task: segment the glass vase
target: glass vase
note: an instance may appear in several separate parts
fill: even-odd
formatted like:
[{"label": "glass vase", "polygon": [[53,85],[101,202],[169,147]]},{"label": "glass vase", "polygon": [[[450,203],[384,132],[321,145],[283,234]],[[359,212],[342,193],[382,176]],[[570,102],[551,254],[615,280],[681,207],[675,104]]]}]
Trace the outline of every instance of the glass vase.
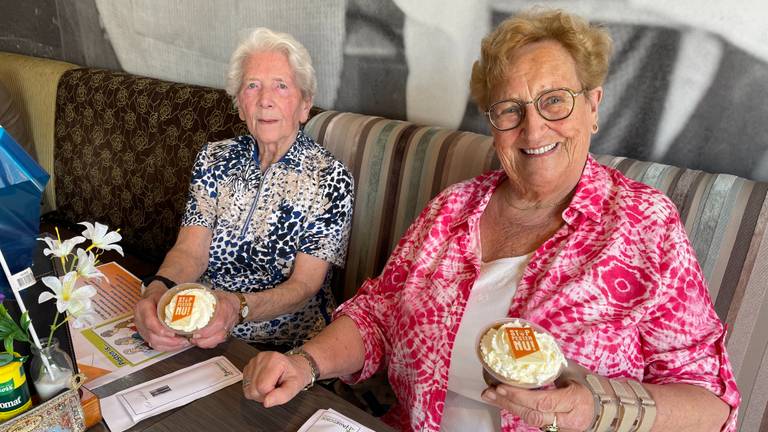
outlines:
[{"label": "glass vase", "polygon": [[59,346],[59,342],[56,338],[52,338],[49,345],[47,339],[42,341],[42,348],[38,349],[33,344],[32,349],[33,356],[30,367],[30,374],[41,401],[45,401],[58,394],[65,389],[71,388],[73,384],[74,370],[72,363],[69,357]]}]

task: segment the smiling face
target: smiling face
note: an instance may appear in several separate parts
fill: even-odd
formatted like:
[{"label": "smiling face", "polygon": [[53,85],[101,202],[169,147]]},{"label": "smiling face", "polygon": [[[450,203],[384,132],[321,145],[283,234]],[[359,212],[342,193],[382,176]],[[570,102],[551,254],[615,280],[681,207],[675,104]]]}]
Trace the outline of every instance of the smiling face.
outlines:
[{"label": "smiling face", "polygon": [[[602,88],[598,87],[575,97],[574,109],[568,118],[550,122],[541,117],[532,103],[526,105],[524,118],[517,128],[506,131],[492,130],[496,152],[514,190],[528,200],[547,202],[564,198],[577,184],[587,157],[592,128],[597,120],[597,109],[602,96]],[[511,57],[504,82],[493,91],[493,101],[512,99],[523,101],[533,100],[544,91],[565,87],[577,92],[582,90],[573,58],[559,43],[552,41],[542,41],[529,44],[515,50]]]},{"label": "smiling face", "polygon": [[261,146],[276,146],[278,152],[285,152],[295,140],[300,124],[307,121],[312,101],[303,97],[287,57],[281,52],[268,51],[254,53],[244,61],[243,76],[237,100],[240,119],[245,121],[250,132]]}]

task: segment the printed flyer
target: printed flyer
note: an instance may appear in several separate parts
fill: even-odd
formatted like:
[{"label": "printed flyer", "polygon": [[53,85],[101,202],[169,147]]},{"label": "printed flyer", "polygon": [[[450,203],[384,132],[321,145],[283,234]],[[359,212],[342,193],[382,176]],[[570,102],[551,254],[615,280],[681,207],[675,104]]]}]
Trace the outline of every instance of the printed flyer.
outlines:
[{"label": "printed flyer", "polygon": [[93,297],[94,311],[101,321],[89,328],[81,329],[70,328],[79,368],[88,377],[84,387],[92,390],[149,365],[182,351],[162,352],[154,350],[141,338],[133,321],[133,307],[140,298],[140,280],[117,263],[111,262],[97,267],[107,278],[89,282],[97,288],[97,294]]}]

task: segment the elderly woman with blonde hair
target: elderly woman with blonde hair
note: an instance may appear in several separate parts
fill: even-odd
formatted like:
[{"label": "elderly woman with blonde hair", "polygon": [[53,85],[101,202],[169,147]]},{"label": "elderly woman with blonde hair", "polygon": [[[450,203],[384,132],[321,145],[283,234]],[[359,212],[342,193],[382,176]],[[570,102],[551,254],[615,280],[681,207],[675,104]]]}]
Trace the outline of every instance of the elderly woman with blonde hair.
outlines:
[{"label": "elderly woman with blonde hair", "polygon": [[[591,136],[598,131],[598,116],[612,43],[606,31],[562,11],[527,12],[504,22],[483,40],[481,58],[474,65],[471,84],[472,96],[489,120],[501,169],[449,187],[430,202],[399,243],[380,276],[365,283],[357,294],[338,309],[333,323],[301,349],[301,357],[262,352],[245,368],[245,396],[271,406],[283,403],[315,379],[342,375],[346,381],[359,382],[385,366],[398,403],[386,419],[401,430],[426,431],[538,431],[629,431],[734,430],[739,396],[724,345],[725,330],[715,313],[699,266],[674,204],[660,192],[599,164],[588,152]],[[557,381],[557,388],[525,389],[504,384],[486,386],[476,348],[476,336],[488,323],[506,317],[523,318],[550,332],[569,361],[569,371]]]},{"label": "elderly woman with blonde hair", "polygon": [[187,340],[174,334],[157,319],[156,306],[162,294],[176,284],[200,280],[213,286],[217,302],[216,311],[210,323],[192,336],[191,343],[203,347],[213,347],[231,335],[247,341],[289,348],[317,334],[330,320],[335,303],[330,288],[331,265],[343,266],[353,210],[353,180],[349,171],[327,151],[302,132],[301,125],[307,121],[317,85],[313,66],[308,51],[290,35],[258,27],[241,42],[231,57],[226,88],[250,134],[202,146],[194,164],[189,196],[177,241],[155,275],[144,281],[143,299],[135,307],[136,324],[143,338],[156,349],[173,350],[185,345]]}]

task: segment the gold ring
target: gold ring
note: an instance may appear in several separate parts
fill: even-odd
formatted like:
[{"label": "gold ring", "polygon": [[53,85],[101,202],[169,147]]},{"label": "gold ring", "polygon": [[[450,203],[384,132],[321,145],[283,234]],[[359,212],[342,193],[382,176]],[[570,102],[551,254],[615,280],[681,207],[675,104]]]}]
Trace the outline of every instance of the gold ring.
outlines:
[{"label": "gold ring", "polygon": [[559,428],[557,425],[557,420],[556,413],[553,413],[554,418],[552,424],[548,425],[546,425],[539,429],[543,432],[559,432]]}]

